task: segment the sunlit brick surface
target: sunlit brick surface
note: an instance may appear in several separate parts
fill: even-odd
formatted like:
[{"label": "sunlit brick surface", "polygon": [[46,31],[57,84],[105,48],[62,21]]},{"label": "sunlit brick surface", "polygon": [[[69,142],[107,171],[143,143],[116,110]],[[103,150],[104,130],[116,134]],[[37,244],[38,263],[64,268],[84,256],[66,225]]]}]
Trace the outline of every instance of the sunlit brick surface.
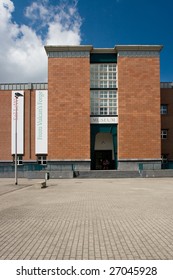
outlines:
[{"label": "sunlit brick surface", "polygon": [[48,58],[49,79],[48,82],[49,102],[48,109],[49,115],[48,124],[48,155],[49,159],[90,159],[90,64],[88,56],[87,58]]},{"label": "sunlit brick surface", "polygon": [[161,146],[160,133],[161,127],[160,122],[160,70],[159,57],[118,57],[118,113],[119,117],[118,130],[118,159],[159,159],[161,154]]}]

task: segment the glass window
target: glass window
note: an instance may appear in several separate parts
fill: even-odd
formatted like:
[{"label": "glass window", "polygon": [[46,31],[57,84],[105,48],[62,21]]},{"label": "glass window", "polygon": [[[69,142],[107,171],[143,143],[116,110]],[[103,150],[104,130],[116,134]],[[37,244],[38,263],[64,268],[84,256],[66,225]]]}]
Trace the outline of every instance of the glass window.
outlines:
[{"label": "glass window", "polygon": [[166,129],[162,129],[161,132],[161,139],[167,139],[168,135],[168,130]]},{"label": "glass window", "polygon": [[[22,165],[23,163],[23,155],[17,155],[17,165]],[[15,155],[13,155],[13,161],[15,164]]]},{"label": "glass window", "polygon": [[46,165],[47,163],[47,156],[45,155],[39,155],[38,157],[37,155],[37,160],[38,164],[42,165]]},{"label": "glass window", "polygon": [[166,104],[161,104],[161,112],[159,112],[163,115],[168,113],[168,105]]},{"label": "glass window", "polygon": [[116,64],[91,64],[90,67],[90,87],[93,88],[116,88],[116,81],[117,77],[116,72]]},{"label": "glass window", "polygon": [[91,89],[91,115],[117,115],[118,113],[118,106],[117,95],[117,91],[115,90],[102,90],[92,91]]},{"label": "glass window", "polygon": [[162,161],[162,163],[167,163],[168,159],[168,154],[163,154],[161,155]]}]

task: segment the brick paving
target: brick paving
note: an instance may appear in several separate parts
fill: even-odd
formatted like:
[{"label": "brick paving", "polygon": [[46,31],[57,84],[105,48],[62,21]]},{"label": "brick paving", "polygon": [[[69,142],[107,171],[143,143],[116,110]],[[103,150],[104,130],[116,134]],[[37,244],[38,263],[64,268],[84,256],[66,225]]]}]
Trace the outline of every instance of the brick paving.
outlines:
[{"label": "brick paving", "polygon": [[73,260],[78,259],[97,260],[124,259],[173,259],[173,178],[148,179],[137,178],[135,179],[88,179],[52,180],[48,181],[48,188],[41,189],[40,184],[34,184],[39,181],[21,181],[20,186],[14,188],[11,180],[0,179],[0,259],[6,260],[15,259],[38,259],[42,260],[47,259]]}]

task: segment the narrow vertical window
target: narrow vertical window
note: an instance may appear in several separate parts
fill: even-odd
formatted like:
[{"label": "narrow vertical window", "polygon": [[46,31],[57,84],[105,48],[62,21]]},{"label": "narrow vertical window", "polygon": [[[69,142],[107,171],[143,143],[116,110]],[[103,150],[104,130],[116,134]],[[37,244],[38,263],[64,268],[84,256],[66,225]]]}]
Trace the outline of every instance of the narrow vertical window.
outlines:
[{"label": "narrow vertical window", "polygon": [[161,106],[160,111],[161,115],[165,115],[168,114],[168,105],[166,104],[161,104]]},{"label": "narrow vertical window", "polygon": [[166,129],[162,129],[161,132],[161,139],[167,139],[168,135],[168,130]]}]

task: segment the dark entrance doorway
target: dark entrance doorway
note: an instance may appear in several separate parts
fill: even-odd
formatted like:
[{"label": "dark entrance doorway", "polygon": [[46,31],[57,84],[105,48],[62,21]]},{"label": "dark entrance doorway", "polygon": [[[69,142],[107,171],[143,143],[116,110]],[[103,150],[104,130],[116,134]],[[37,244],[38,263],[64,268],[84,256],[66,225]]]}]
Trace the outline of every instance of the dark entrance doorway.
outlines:
[{"label": "dark entrance doorway", "polygon": [[[117,169],[117,124],[91,124],[91,169],[93,170],[97,169],[101,169],[101,164],[100,159],[104,159],[105,157],[110,160],[110,164],[109,169]],[[106,143],[108,139],[103,138],[103,142],[101,140],[99,145],[98,142],[97,135],[103,133],[111,134],[112,136],[112,144],[107,145],[107,143]],[[105,148],[104,150],[104,146],[105,144]]]},{"label": "dark entrance doorway", "polygon": [[95,161],[94,159],[95,164],[95,168],[93,169],[99,170],[103,170],[104,168],[104,167],[103,163],[106,159],[109,163],[106,169],[113,169],[112,154],[112,150],[96,150],[95,152],[94,150],[94,155]]}]

